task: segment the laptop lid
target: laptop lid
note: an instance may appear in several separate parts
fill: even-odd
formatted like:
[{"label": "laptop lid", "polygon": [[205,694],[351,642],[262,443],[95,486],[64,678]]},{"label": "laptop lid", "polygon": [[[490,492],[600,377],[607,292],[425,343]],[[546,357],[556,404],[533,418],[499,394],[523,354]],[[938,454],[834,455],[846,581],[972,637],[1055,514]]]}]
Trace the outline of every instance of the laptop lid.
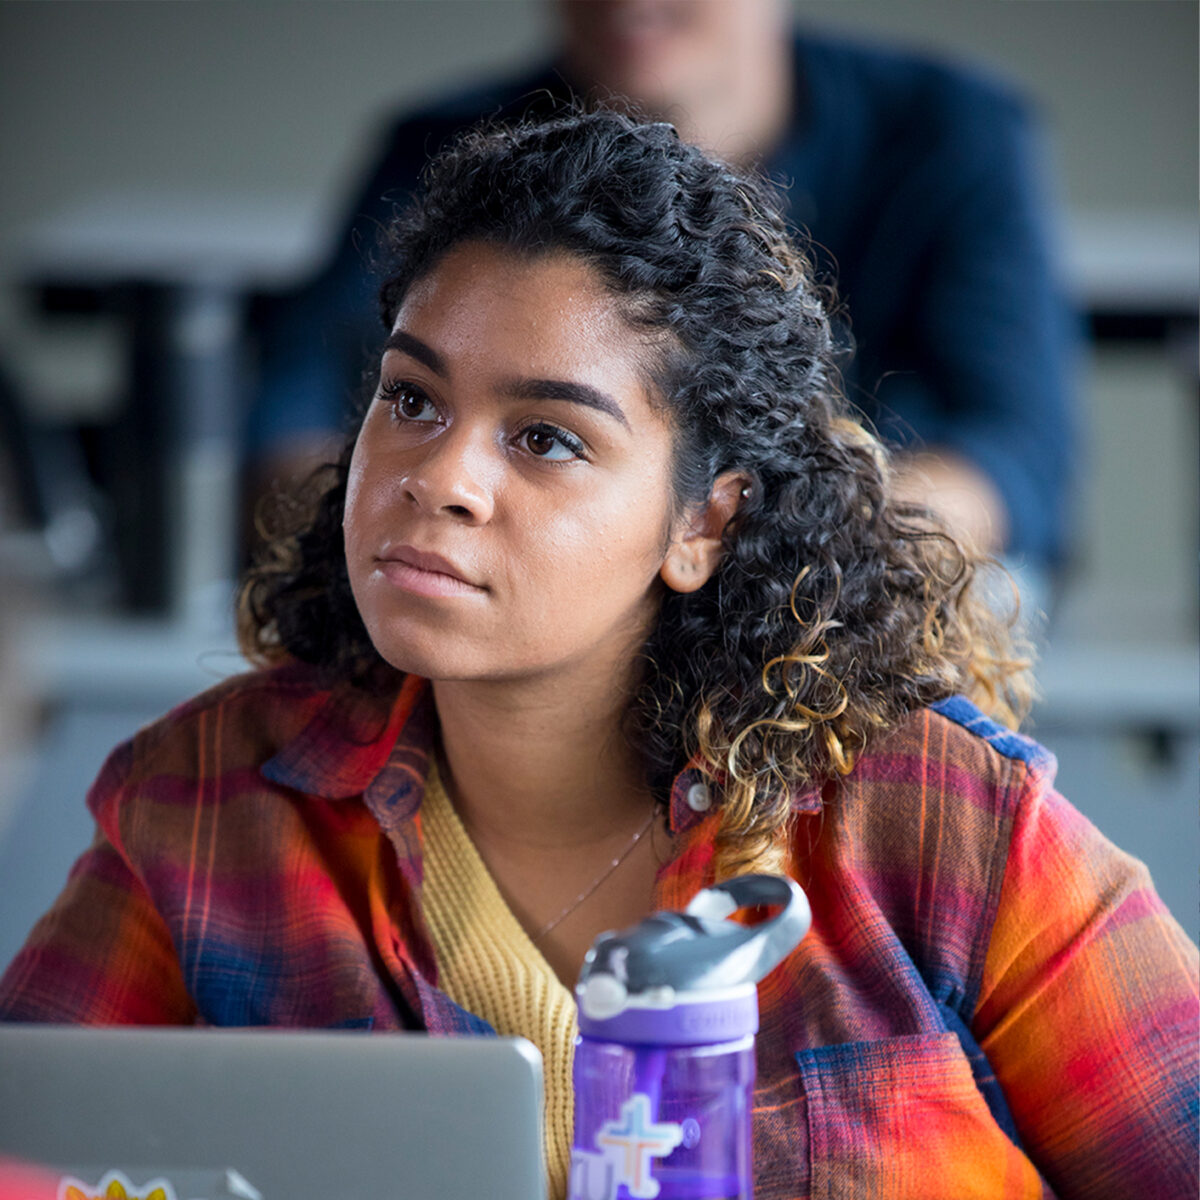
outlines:
[{"label": "laptop lid", "polygon": [[123,1193],[132,1200],[318,1200],[395,1197],[399,1200],[538,1200],[546,1194],[542,1156],[542,1066],[539,1052],[525,1039],[384,1033],[130,1028],[0,1025],[0,1155],[53,1167],[60,1200],[85,1200]]}]

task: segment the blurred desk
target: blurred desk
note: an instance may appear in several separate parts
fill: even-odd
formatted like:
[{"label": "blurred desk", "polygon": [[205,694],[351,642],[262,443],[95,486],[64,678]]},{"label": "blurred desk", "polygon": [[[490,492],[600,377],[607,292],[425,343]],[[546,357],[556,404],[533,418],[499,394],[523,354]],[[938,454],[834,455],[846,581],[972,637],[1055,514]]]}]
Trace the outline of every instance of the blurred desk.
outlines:
[{"label": "blurred desk", "polygon": [[312,269],[320,242],[313,217],[295,198],[138,192],[104,195],[50,216],[29,231],[20,252],[23,278],[36,289],[87,289],[104,295],[127,319],[131,371],[120,435],[120,465],[116,471],[116,528],[127,609],[202,621],[215,612],[235,573],[245,399],[244,306],[249,292],[282,287]]},{"label": "blurred desk", "polygon": [[29,691],[53,709],[66,706],[102,709],[148,709],[157,717],[176,704],[248,667],[237,648],[231,613],[225,622],[204,626],[191,622],[97,616],[56,616],[28,622],[15,655]]},{"label": "blurred desk", "polygon": [[1048,649],[1035,670],[1042,697],[1033,711],[1036,721],[1110,729],[1153,728],[1184,734],[1200,731],[1200,643],[1079,643],[1059,641]]},{"label": "blurred desk", "polygon": [[1071,290],[1083,311],[1127,314],[1172,314],[1194,320],[1200,279],[1200,234],[1192,211],[1086,211],[1074,211],[1064,231],[1066,267]]}]

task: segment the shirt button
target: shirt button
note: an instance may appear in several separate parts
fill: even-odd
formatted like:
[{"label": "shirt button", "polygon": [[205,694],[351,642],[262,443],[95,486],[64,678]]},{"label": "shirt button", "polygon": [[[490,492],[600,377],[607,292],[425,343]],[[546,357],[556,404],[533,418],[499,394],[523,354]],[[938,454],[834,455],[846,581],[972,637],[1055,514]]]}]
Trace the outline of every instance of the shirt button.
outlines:
[{"label": "shirt button", "polygon": [[694,811],[700,813],[707,811],[711,806],[711,797],[709,787],[704,782],[697,782],[690,786],[686,795],[687,804]]}]

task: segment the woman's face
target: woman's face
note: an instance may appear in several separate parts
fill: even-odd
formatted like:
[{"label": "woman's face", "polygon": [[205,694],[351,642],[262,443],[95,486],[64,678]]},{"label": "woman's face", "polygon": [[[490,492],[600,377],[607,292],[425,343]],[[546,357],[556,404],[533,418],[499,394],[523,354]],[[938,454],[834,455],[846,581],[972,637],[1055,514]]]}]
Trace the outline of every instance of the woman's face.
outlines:
[{"label": "woman's face", "polygon": [[667,416],[652,405],[638,365],[647,352],[618,314],[594,269],[566,253],[529,260],[483,243],[465,243],[450,251],[435,270],[409,290],[382,357],[380,387],[360,431],[350,468],[344,526],[349,577],[357,605],[375,647],[392,666],[436,679],[519,679],[580,670],[611,673],[631,661],[656,617],[658,574],[674,532],[670,496],[672,432]]}]

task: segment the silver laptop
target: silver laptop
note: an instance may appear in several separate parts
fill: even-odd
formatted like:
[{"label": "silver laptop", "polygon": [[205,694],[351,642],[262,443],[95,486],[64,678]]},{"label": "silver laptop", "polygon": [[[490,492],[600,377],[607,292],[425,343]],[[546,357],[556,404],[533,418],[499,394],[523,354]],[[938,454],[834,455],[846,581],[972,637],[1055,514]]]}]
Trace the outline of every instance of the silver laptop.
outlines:
[{"label": "silver laptop", "polygon": [[122,1195],[141,1200],[161,1189],[155,1200],[527,1200],[545,1197],[542,1151],[542,1066],[539,1052],[524,1039],[381,1033],[97,1028],[0,1024],[0,1155],[53,1168],[58,1195]]}]

